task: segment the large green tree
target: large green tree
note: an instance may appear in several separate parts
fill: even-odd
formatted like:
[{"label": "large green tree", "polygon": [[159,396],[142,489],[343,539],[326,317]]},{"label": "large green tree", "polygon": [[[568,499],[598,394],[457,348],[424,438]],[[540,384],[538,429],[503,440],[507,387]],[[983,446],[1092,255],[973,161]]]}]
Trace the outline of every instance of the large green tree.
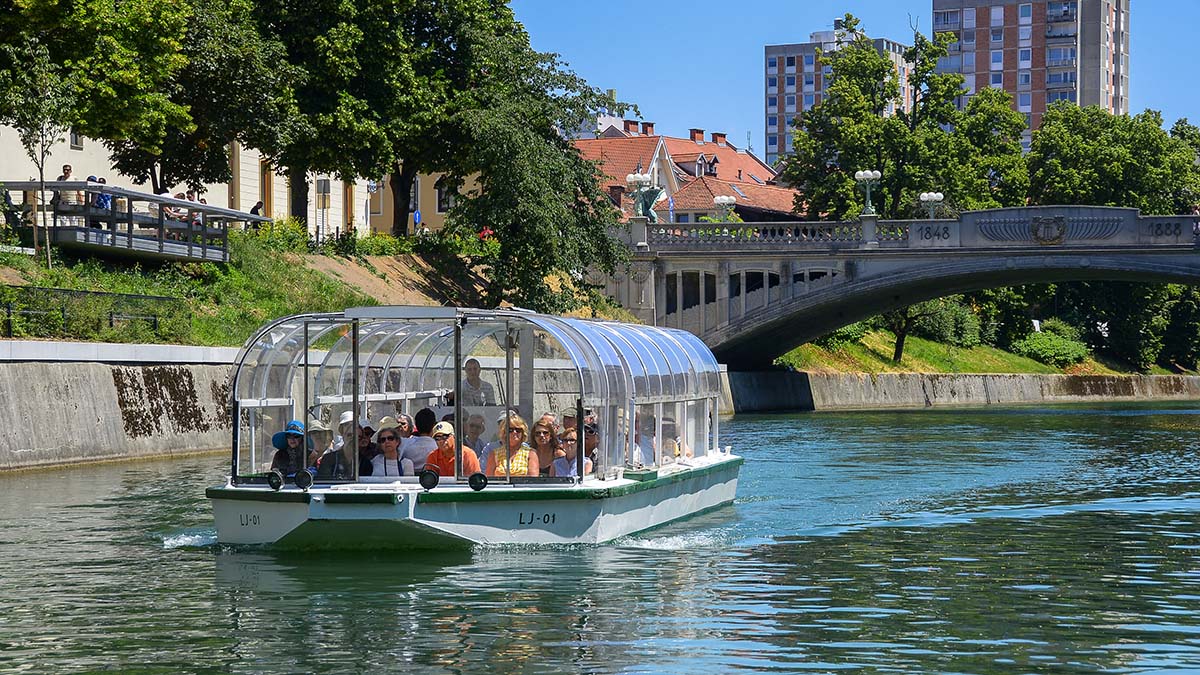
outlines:
[{"label": "large green tree", "polygon": [[563,132],[594,123],[595,110],[614,101],[561,64],[555,56],[532,51],[522,29],[495,38],[492,81],[478,106],[458,113],[455,122],[465,135],[467,164],[464,168],[474,177],[474,185],[451,211],[450,230],[469,237],[490,229],[498,244],[490,253],[474,261],[483,266],[488,280],[485,301],[494,306],[504,301],[536,310],[558,312],[574,309],[593,295],[584,275],[588,268],[610,276],[628,255],[626,247],[612,235],[621,227],[618,212],[600,186],[597,165],[584,159]]},{"label": "large green tree", "polygon": [[[69,77],[76,88],[72,124],[80,133],[96,139],[128,140],[152,151],[159,150],[169,125],[187,125],[187,105],[172,100],[166,88],[187,61],[181,52],[190,12],[186,0],[144,0],[60,2],[55,0],[0,0],[0,43],[18,46],[32,38],[45,45],[52,61],[61,68],[63,77]],[[0,57],[0,71],[14,68],[12,59]]]},{"label": "large green tree", "polygon": [[933,189],[945,193],[949,205],[961,208],[981,208],[1019,204],[1024,198],[1026,179],[1019,140],[1024,127],[1024,116],[1014,110],[1006,93],[988,89],[975,96],[964,111],[957,110],[956,101],[966,93],[961,74],[937,72],[938,61],[949,56],[950,33],[938,35],[932,40],[916,32],[912,46],[904,54],[908,74],[902,88],[893,62],[878,52],[853,15],[847,15],[837,36],[837,49],[819,55],[819,62],[832,70],[824,99],[795,119],[793,153],[786,161],[783,179],[801,191],[796,207],[810,218],[840,219],[857,215],[863,209],[863,198],[852,177],[860,169],[876,169],[883,175],[875,206],[882,218],[899,218],[919,215],[918,194]]},{"label": "large green tree", "polygon": [[228,148],[234,142],[275,156],[290,142],[295,110],[292,86],[299,74],[288,64],[282,44],[262,37],[252,17],[253,3],[248,0],[192,0],[191,17],[181,52],[187,61],[166,87],[172,102],[185,106],[189,115],[167,125],[160,149],[149,148],[131,139],[114,139],[107,142],[116,169],[139,183],[150,182],[155,194],[182,182],[197,190],[204,183],[224,183],[232,179]]},{"label": "large green tree", "polygon": [[391,148],[378,116],[361,93],[365,87],[363,58],[373,50],[387,48],[369,41],[360,22],[376,1],[320,0],[297,2],[290,0],[257,0],[255,4],[259,29],[264,38],[283,45],[288,63],[297,68],[294,88],[296,105],[291,134],[279,152],[267,155],[289,180],[291,215],[300,220],[307,220],[309,197],[308,177],[311,172],[333,172],[346,181],[358,176],[381,176],[386,170],[391,160]]},{"label": "large green tree", "polygon": [[1139,208],[1145,214],[1171,214],[1190,213],[1192,207],[1200,201],[1200,174],[1195,167],[1196,155],[1185,127],[1181,126],[1174,137],[1163,129],[1163,118],[1157,111],[1147,110],[1135,116],[1115,115],[1097,106],[1080,107],[1064,102],[1050,106],[1033,136],[1032,147],[1027,159],[1030,173],[1030,203],[1035,204],[1088,204]]}]

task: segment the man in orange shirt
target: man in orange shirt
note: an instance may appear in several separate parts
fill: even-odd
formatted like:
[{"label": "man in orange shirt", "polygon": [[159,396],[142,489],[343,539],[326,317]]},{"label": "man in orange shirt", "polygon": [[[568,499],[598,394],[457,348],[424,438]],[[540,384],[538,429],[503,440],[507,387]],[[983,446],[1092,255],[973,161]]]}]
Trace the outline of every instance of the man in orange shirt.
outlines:
[{"label": "man in orange shirt", "polygon": [[[432,438],[437,444],[437,448],[428,455],[426,462],[426,468],[435,468],[441,476],[455,476],[455,458],[456,444],[453,425],[449,422],[442,421],[435,425],[432,434]],[[464,446],[462,450],[462,474],[468,476],[482,471],[476,454],[471,448]]]}]

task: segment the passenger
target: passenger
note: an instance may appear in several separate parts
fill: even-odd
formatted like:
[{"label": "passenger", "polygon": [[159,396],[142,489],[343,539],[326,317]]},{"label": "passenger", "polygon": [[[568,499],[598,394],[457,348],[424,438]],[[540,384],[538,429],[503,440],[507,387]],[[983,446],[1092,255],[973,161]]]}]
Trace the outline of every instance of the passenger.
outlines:
[{"label": "passenger", "polygon": [[555,437],[557,444],[557,435],[559,432],[558,417],[556,413],[547,411],[537,421],[547,423],[554,432],[556,436]]},{"label": "passenger", "polygon": [[566,409],[561,412],[561,430],[565,432],[568,429],[577,429],[576,412],[574,409]]},{"label": "passenger", "polygon": [[500,413],[496,420],[496,435],[488,442],[484,446],[482,450],[478,452],[481,465],[486,467],[489,455],[495,450],[501,446],[505,440],[501,438],[501,429],[509,415],[515,415],[519,414],[514,410],[510,409]]},{"label": "passenger", "polygon": [[[563,432],[560,443],[564,452],[564,456],[556,458],[551,465],[550,476],[555,477],[574,477],[578,475],[577,457],[578,453],[577,430],[571,429]],[[592,470],[592,460],[584,458],[584,474],[590,474]]]},{"label": "passenger", "polygon": [[372,476],[394,476],[398,477],[402,475],[399,450],[400,437],[393,426],[377,432],[377,439],[382,453],[372,458]]},{"label": "passenger", "polygon": [[310,445],[319,456],[323,454],[332,448],[332,431],[319,420],[315,420],[308,426],[307,431]]},{"label": "passenger", "polygon": [[[322,480],[349,480],[354,478],[354,472],[357,446],[346,442],[346,438],[353,432],[353,411],[346,411],[341,415],[339,427],[340,436],[334,439],[331,448],[322,455],[318,462],[317,479]],[[363,468],[359,462],[359,471]]]},{"label": "passenger", "polygon": [[358,432],[358,454],[360,465],[360,476],[368,476],[373,475],[373,460],[380,452],[378,446],[371,441],[375,434],[375,430],[369,422],[364,424],[360,424]]},{"label": "passenger", "polygon": [[466,421],[466,436],[463,440],[463,445],[477,451],[481,451],[485,442],[481,437],[485,430],[485,422],[483,416],[479,414],[471,414]]},{"label": "passenger", "polygon": [[[425,467],[436,470],[440,476],[455,476],[455,462],[456,444],[453,425],[444,421],[435,425],[432,438],[437,443],[437,449],[430,453],[425,460]],[[461,456],[462,468],[462,475],[470,476],[481,471],[480,465],[477,457],[472,449],[464,445]]]},{"label": "passenger", "polygon": [[481,369],[479,361],[473,357],[464,362],[464,371],[466,375],[466,379],[462,381],[459,390],[461,394],[461,403],[465,406],[492,406],[496,405],[494,390],[491,384],[483,381],[480,377]]},{"label": "passenger", "polygon": [[652,466],[655,462],[656,441],[655,436],[655,417],[648,414],[644,423],[640,413],[635,413],[635,446],[638,456],[633,457],[634,464],[640,464],[644,466]]},{"label": "passenger", "polygon": [[412,436],[414,428],[413,418],[409,415],[402,413],[396,416],[398,431],[402,439],[406,439]]},{"label": "passenger", "polygon": [[552,426],[543,419],[534,424],[532,436],[532,446],[537,455],[541,475],[549,476],[551,464],[555,458],[563,456],[563,451],[559,445],[558,439]]},{"label": "passenger", "polygon": [[512,413],[501,423],[500,434],[502,445],[490,453],[487,460],[487,475],[492,476],[539,476],[538,456],[526,442],[528,432],[526,423],[519,415]]},{"label": "passenger", "polygon": [[692,450],[681,438],[678,434],[677,426],[675,420],[664,416],[663,421],[663,435],[665,440],[663,446],[663,450],[664,458],[668,457],[672,457],[676,459],[684,459],[691,458],[695,455]]},{"label": "passenger", "polygon": [[274,434],[272,438],[272,444],[277,450],[272,459],[271,469],[280,471],[286,476],[291,476],[304,469],[307,465],[314,465],[319,457],[315,451],[308,452],[307,461],[303,450],[305,431],[305,427],[303,423],[297,420],[291,420],[286,426],[285,430]]},{"label": "passenger", "polygon": [[593,414],[585,414],[583,429],[584,433],[584,456],[594,462],[596,458],[596,453],[597,449],[600,444],[599,430],[597,417]]},{"label": "passenger", "polygon": [[378,437],[380,433],[387,429],[396,429],[399,425],[398,421],[395,417],[389,416],[384,416],[378,422],[375,436],[372,440],[378,445],[380,444]]},{"label": "passenger", "polygon": [[436,413],[431,408],[423,408],[414,416],[415,430],[414,435],[405,440],[400,451],[402,461],[407,460],[404,465],[405,469],[404,475],[414,475],[419,472],[430,452],[437,450],[437,444],[432,438],[433,429],[437,423]]}]

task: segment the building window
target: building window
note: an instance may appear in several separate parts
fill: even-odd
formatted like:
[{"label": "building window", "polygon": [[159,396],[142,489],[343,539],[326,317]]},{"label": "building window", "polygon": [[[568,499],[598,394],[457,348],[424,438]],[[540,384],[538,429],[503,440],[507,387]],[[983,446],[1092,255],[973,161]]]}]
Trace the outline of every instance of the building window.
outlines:
[{"label": "building window", "polygon": [[804,65],[807,67],[812,67],[815,62],[815,54],[809,53],[804,55]]},{"label": "building window", "polygon": [[810,73],[804,75],[803,83],[806,88],[813,88],[815,85],[815,75]]},{"label": "building window", "polygon": [[83,138],[75,128],[71,128],[69,132],[69,145],[71,150],[83,150]]},{"label": "building window", "polygon": [[973,52],[970,52],[962,54],[962,71],[965,73],[972,73],[975,69],[975,55]]},{"label": "building window", "polygon": [[1032,4],[1020,4],[1018,10],[1019,23],[1024,24],[1030,24],[1032,20]]},{"label": "building window", "polygon": [[1076,102],[1076,92],[1073,90],[1067,90],[1065,91],[1055,91],[1047,93],[1047,103],[1053,103],[1059,101],[1069,101],[1073,103]]},{"label": "building window", "polygon": [[769,111],[774,111],[777,107],[777,96],[767,96],[767,106]]},{"label": "building window", "polygon": [[778,116],[769,116],[767,119],[767,125],[769,129],[773,129],[777,128],[778,124]]},{"label": "building window", "polygon": [[777,77],[767,77],[767,87],[770,89],[775,89],[777,86]]},{"label": "building window", "polygon": [[1031,49],[1025,48],[1018,51],[1018,68],[1031,68]]},{"label": "building window", "polygon": [[956,29],[960,22],[960,15],[958,10],[950,10],[948,11],[935,11],[933,15],[933,28],[935,32]]},{"label": "building window", "polygon": [[973,49],[976,39],[975,30],[971,29],[972,30],[964,30],[961,40],[964,45],[964,49]]},{"label": "building window", "polygon": [[795,68],[796,64],[796,60],[795,56],[786,56],[786,68],[790,70]]},{"label": "building window", "polygon": [[1031,72],[1028,70],[1023,70],[1018,73],[1018,84],[1024,86],[1031,85]]},{"label": "building window", "polygon": [[769,57],[767,61],[767,68],[773,70],[777,68],[777,57]]},{"label": "building window", "polygon": [[990,74],[990,81],[989,86],[995,88],[1003,88],[1003,76],[1002,72],[994,72]]},{"label": "building window", "polygon": [[975,8],[964,8],[962,11],[962,25],[964,29],[974,29],[975,27],[976,12]]},{"label": "building window", "polygon": [[1047,84],[1050,85],[1073,84],[1076,82],[1076,72],[1072,70],[1070,71],[1051,71],[1047,73]]},{"label": "building window", "polygon": [[990,9],[990,25],[993,27],[1003,26],[1004,24],[1003,16],[1004,8],[1003,6],[992,6]]},{"label": "building window", "polygon": [[804,109],[811,109],[815,103],[813,94],[804,94],[803,101]]},{"label": "building window", "polygon": [[1003,51],[999,50],[993,50],[991,53],[991,70],[1003,70]]},{"label": "building window", "polygon": [[454,190],[448,185],[444,176],[437,181],[435,185],[437,192],[437,213],[447,213],[454,206],[456,194]]},{"label": "building window", "polygon": [[768,146],[775,147],[777,146],[777,136],[768,136],[767,142]]},{"label": "building window", "polygon": [[1031,108],[1031,93],[1018,93],[1018,110],[1021,112],[1029,112]]},{"label": "building window", "polygon": [[689,214],[676,214],[676,223],[689,223]]},{"label": "building window", "polygon": [[1047,63],[1047,67],[1066,66],[1073,66],[1075,61],[1076,55],[1075,47],[1053,47],[1048,50]]},{"label": "building window", "polygon": [[794,90],[796,84],[796,80],[795,76],[786,76],[786,87],[790,90]]},{"label": "building window", "polygon": [[1003,40],[1004,28],[993,28],[990,32],[990,38],[992,43],[995,44],[999,43],[1002,44]]},{"label": "building window", "polygon": [[796,95],[788,95],[785,100],[785,110],[788,112],[794,112],[796,104]]}]

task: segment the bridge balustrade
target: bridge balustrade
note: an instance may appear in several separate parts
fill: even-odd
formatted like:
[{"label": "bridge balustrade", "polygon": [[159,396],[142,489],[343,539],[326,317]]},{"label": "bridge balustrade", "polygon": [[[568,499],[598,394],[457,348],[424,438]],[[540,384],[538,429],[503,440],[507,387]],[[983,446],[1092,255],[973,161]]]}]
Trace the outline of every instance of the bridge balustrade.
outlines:
[{"label": "bridge balustrade", "polygon": [[675,249],[722,247],[738,248],[747,247],[774,247],[781,244],[797,246],[811,245],[815,247],[835,243],[860,244],[864,242],[861,222],[819,223],[775,223],[714,223],[696,227],[651,227],[648,231],[648,242],[651,248],[664,250]]}]

